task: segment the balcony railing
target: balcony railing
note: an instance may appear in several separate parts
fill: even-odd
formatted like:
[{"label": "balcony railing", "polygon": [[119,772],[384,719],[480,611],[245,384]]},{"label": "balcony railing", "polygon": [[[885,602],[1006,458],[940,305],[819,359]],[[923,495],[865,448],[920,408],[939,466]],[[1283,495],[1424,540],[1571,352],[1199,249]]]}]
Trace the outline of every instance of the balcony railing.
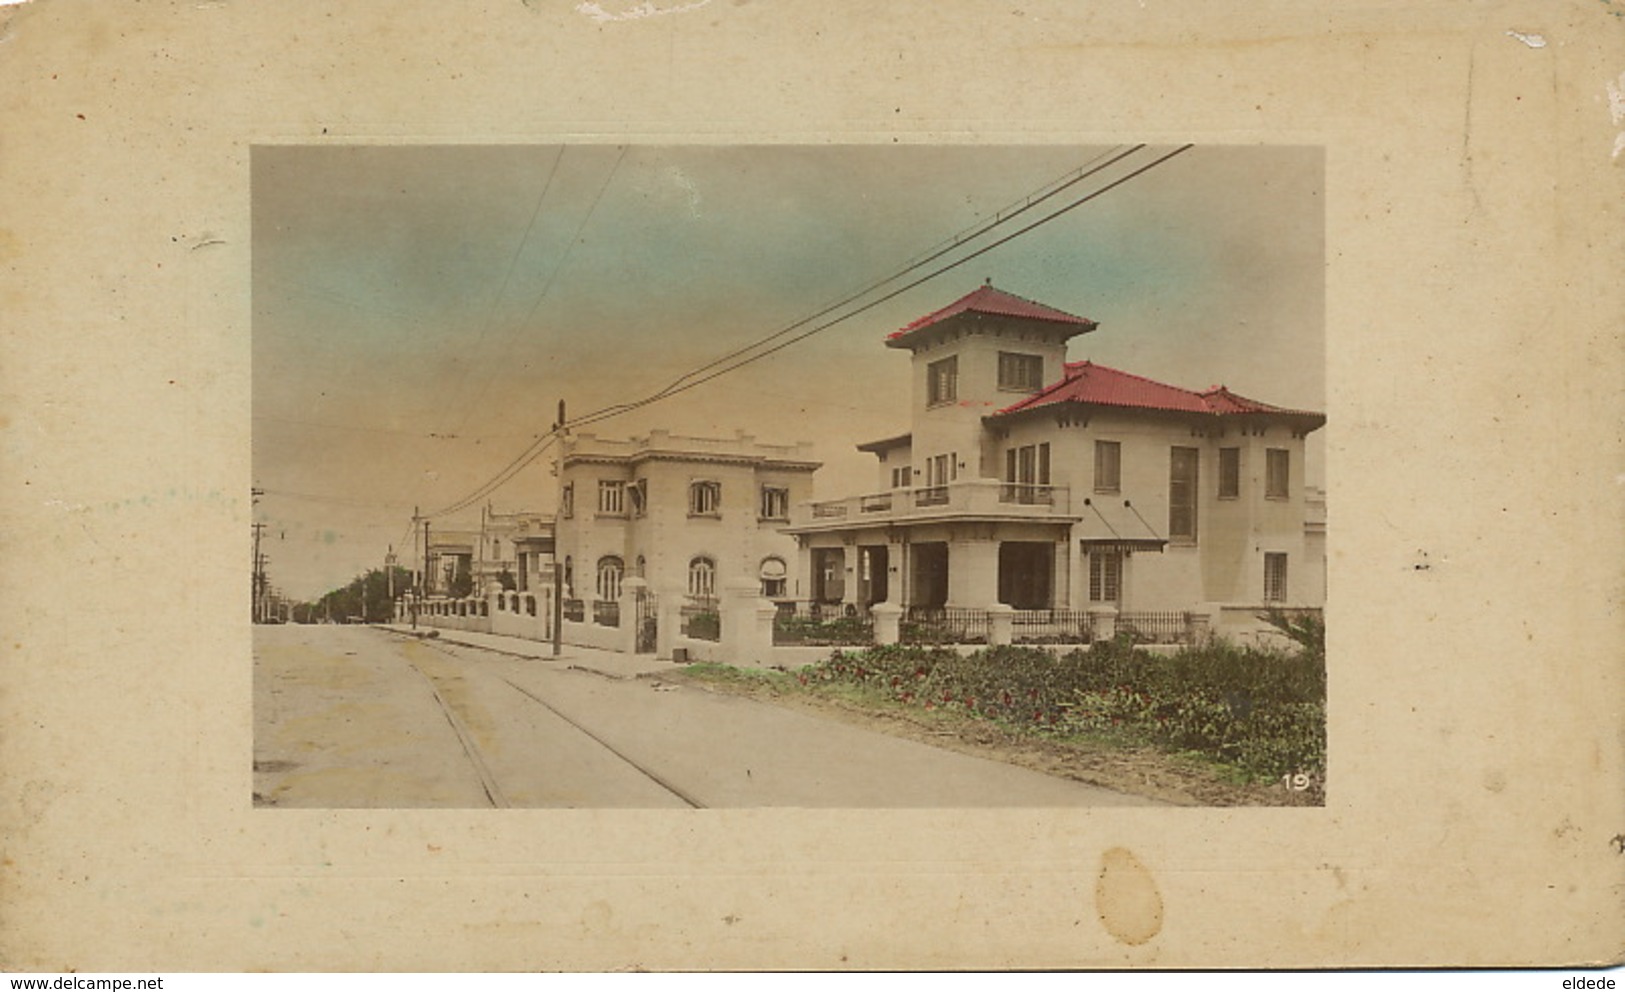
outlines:
[{"label": "balcony railing", "polygon": [[1061,486],[1022,484],[987,479],[951,483],[944,485],[896,489],[835,500],[814,502],[803,506],[792,522],[799,524],[845,521],[899,520],[919,516],[934,516],[943,514],[1036,517],[1067,515],[1070,511],[1069,489]]}]

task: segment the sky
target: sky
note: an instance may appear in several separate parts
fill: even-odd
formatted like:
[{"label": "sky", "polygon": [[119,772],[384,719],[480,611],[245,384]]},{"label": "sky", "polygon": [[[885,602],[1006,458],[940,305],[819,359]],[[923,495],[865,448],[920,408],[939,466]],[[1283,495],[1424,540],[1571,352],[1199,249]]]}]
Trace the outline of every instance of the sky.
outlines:
[{"label": "sky", "polygon": [[[1148,146],[976,239],[967,234],[1131,146],[631,146],[594,145],[256,146],[252,156],[253,468],[271,583],[296,598],[313,598],[382,563],[391,544],[409,565],[412,514],[453,506],[505,469],[551,427],[562,399],[571,418],[655,392],[686,372],[807,318],[961,237],[949,254],[829,315],[838,317],[1039,219],[1175,149]],[[818,499],[864,491],[873,485],[872,459],[854,445],[907,431],[908,353],[882,346],[886,334],[991,280],[996,287],[1099,322],[1068,354],[1191,389],[1218,385],[1283,407],[1325,410],[1323,166],[1319,148],[1197,146],[975,258],[735,372],[584,430],[618,438],[657,429],[724,438],[743,430],[768,443],[813,442]],[[478,526],[479,508],[552,511],[551,452],[462,513],[434,518],[437,529]],[[1323,441],[1310,445],[1307,481],[1320,484]]]}]

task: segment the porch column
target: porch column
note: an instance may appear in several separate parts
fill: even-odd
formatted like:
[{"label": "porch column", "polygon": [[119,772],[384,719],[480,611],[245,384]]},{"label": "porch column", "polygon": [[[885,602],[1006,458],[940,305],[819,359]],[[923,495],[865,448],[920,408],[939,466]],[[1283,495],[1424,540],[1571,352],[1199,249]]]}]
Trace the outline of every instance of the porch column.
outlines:
[{"label": "porch column", "polygon": [[907,545],[900,541],[887,541],[887,560],[888,578],[886,604],[901,607],[905,602],[905,586],[907,571],[906,553]]},{"label": "porch column", "polygon": [[954,539],[949,544],[947,604],[951,606],[982,608],[986,604],[998,601],[998,543],[992,540],[982,539]]},{"label": "porch column", "polygon": [[860,557],[861,551],[855,536],[848,535],[842,539],[844,576],[841,602],[844,607],[852,607],[855,612],[861,607],[861,592],[859,588],[861,573]]},{"label": "porch column", "polygon": [[793,584],[788,590],[792,598],[798,600],[811,600],[815,586],[812,561],[813,557],[808,535],[796,535],[796,562],[793,574]]}]

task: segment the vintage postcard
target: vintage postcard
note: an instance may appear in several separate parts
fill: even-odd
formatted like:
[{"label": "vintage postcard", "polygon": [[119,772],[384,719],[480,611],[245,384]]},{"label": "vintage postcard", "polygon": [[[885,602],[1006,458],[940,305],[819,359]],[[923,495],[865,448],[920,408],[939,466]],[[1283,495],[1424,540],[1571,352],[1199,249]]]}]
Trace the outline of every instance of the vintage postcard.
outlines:
[{"label": "vintage postcard", "polygon": [[4,433],[7,665],[0,754],[8,795],[0,950],[9,971],[419,971],[1593,966],[1618,960],[1625,847],[1621,671],[1620,200],[1625,22],[1615,4],[1204,7],[1038,4],[523,3],[365,6],[33,2],[4,13]]}]

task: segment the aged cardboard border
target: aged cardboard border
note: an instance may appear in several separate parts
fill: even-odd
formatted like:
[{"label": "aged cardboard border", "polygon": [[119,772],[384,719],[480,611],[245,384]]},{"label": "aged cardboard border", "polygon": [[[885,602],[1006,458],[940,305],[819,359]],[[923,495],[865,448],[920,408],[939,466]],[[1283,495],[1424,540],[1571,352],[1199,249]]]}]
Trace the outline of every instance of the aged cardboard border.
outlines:
[{"label": "aged cardboard border", "polygon": [[[0,14],[4,296],[4,493],[0,771],[6,780],[0,945],[5,968],[55,970],[1109,967],[1563,964],[1619,958],[1622,797],[1620,424],[1618,99],[1625,30],[1611,3],[1257,4],[820,4],[794,8],[734,0],[638,8],[568,3],[249,4],[38,1]],[[256,812],[248,807],[249,685],[239,594],[248,528],[248,148],[253,141],[690,140],[1109,142],[1124,139],[1315,143],[1328,148],[1328,253],[1333,791],[1324,810],[817,812]],[[1157,933],[1136,944],[1119,938],[1101,875],[1128,857],[1162,910]]]}]

